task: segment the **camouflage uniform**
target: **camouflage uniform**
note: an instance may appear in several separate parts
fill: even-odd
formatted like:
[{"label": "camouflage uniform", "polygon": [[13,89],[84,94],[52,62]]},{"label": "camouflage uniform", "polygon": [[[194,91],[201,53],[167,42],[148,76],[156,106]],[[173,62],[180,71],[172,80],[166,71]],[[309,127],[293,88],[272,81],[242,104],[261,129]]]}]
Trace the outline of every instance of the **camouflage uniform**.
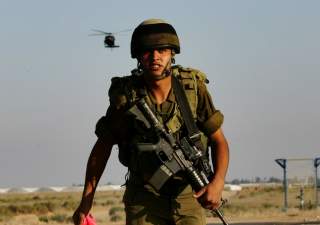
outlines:
[{"label": "camouflage uniform", "polygon": [[[170,178],[168,182],[163,186],[159,192],[155,191],[147,182],[150,172],[154,170],[152,163],[152,158],[138,153],[133,146],[137,142],[152,142],[152,132],[147,130],[136,121],[132,117],[128,111],[136,99],[138,90],[142,88],[147,91],[146,99],[160,121],[169,129],[173,132],[177,140],[186,134],[186,129],[175,99],[175,96],[172,90],[164,103],[157,105],[151,94],[147,90],[142,76],[131,76],[119,78],[114,78],[109,91],[110,105],[105,116],[98,121],[96,128],[96,133],[99,138],[105,135],[111,135],[119,147],[119,158],[121,163],[129,168],[130,174],[126,183],[126,189],[123,200],[125,205],[127,225],[179,224],[188,225],[198,225],[205,224],[205,217],[203,209],[193,196],[191,187],[187,182],[183,174],[179,173]],[[193,69],[178,67],[173,68],[173,74],[179,78],[185,89],[196,123],[205,136],[209,136],[221,127],[223,120],[223,116],[220,111],[215,109],[205,84],[205,77],[201,72]]]}]

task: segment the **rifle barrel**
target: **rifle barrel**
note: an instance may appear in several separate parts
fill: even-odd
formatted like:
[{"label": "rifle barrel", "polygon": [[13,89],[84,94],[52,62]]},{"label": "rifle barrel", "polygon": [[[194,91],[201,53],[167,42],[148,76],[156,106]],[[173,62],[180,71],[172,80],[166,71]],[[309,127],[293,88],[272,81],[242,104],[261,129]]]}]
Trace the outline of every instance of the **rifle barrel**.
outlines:
[{"label": "rifle barrel", "polygon": [[219,209],[215,209],[210,212],[213,214],[215,213],[217,215],[224,225],[229,225],[229,224],[224,217]]}]

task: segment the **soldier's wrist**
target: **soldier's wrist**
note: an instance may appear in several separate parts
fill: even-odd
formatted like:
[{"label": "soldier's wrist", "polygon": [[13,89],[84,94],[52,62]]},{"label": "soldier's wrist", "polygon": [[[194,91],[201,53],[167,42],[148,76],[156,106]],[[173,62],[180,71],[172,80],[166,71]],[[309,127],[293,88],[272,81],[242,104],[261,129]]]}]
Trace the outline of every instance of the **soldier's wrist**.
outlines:
[{"label": "soldier's wrist", "polygon": [[92,202],[87,200],[82,200],[79,206],[79,211],[80,211],[86,215],[88,214],[92,206]]}]

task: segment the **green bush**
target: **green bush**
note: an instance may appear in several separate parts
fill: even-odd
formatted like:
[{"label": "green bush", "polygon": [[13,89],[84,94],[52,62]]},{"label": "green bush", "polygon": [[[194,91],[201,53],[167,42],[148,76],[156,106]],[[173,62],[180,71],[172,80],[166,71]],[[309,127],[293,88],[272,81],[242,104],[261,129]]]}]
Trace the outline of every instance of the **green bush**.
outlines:
[{"label": "green bush", "polygon": [[15,215],[18,214],[28,214],[33,212],[33,207],[30,205],[12,205],[12,204],[7,206],[8,211]]},{"label": "green bush", "polygon": [[122,217],[120,215],[114,214],[116,215],[111,216],[110,221],[115,222],[122,220]]},{"label": "green bush", "polygon": [[46,216],[42,216],[38,217],[39,221],[42,222],[48,223],[49,222],[49,218]]},{"label": "green bush", "polygon": [[72,222],[72,218],[64,214],[54,214],[56,215],[52,215],[49,219],[56,222],[63,223],[68,222]]},{"label": "green bush", "polygon": [[77,207],[77,203],[72,201],[65,201],[62,205],[63,208],[66,209],[71,209],[72,210],[76,208]]},{"label": "green bush", "polygon": [[274,205],[270,203],[266,203],[268,202],[264,203],[263,202],[262,207],[265,209],[269,209],[274,207]]},{"label": "green bush", "polygon": [[111,200],[107,200],[106,202],[102,204],[103,206],[114,205],[115,203],[115,201]]},{"label": "green bush", "polygon": [[117,214],[117,212],[123,212],[124,210],[124,208],[122,207],[112,207],[109,211],[109,216],[113,216]]},{"label": "green bush", "polygon": [[37,196],[32,197],[32,200],[40,200],[41,198],[40,197],[36,195]]},{"label": "green bush", "polygon": [[53,212],[57,207],[55,203],[47,201],[49,202],[43,202],[37,203],[37,202],[33,204],[33,210],[35,213],[39,213],[44,214],[44,213]]}]

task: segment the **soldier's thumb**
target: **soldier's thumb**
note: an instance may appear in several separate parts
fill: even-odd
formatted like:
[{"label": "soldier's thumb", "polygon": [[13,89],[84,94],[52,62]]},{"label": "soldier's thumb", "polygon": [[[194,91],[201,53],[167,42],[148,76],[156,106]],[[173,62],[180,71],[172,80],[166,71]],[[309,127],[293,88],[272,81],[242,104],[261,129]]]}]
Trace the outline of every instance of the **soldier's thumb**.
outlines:
[{"label": "soldier's thumb", "polygon": [[195,193],[194,193],[193,197],[198,198],[202,196],[206,191],[206,188],[202,188],[201,190]]}]

